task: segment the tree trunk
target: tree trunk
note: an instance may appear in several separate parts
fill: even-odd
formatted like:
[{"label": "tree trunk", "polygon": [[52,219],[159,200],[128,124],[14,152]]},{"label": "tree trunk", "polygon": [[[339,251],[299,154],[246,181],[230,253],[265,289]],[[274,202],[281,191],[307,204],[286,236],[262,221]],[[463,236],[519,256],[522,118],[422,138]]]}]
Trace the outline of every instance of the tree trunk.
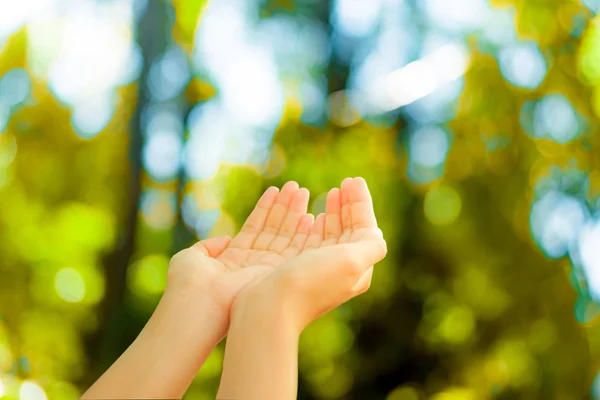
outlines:
[{"label": "tree trunk", "polygon": [[163,0],[151,0],[137,22],[136,37],[143,56],[143,66],[138,84],[138,100],[130,129],[129,154],[130,169],[129,184],[129,197],[124,205],[125,217],[121,228],[119,240],[112,253],[108,254],[104,259],[106,288],[104,298],[98,309],[98,330],[86,340],[86,347],[90,367],[89,374],[84,380],[93,381],[123,352],[133,339],[125,336],[122,329],[129,318],[124,306],[127,270],[134,258],[136,245],[135,241],[138,222],[137,218],[142,190],[142,153],[144,142],[144,136],[142,130],[142,114],[151,100],[148,85],[149,72],[152,64],[165,50],[170,40],[169,20],[169,4]]}]

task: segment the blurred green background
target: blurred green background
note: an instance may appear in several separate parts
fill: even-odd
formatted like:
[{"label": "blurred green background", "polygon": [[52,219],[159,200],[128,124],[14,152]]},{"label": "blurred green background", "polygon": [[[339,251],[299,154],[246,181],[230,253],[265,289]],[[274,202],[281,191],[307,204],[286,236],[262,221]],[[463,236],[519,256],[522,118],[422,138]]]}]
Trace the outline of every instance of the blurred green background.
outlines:
[{"label": "blurred green background", "polygon": [[[0,399],[76,399],[132,342],[151,314],[163,291],[169,257],[201,237],[235,233],[264,189],[294,179],[312,192],[311,212],[323,211],[325,192],[348,176],[365,176],[374,194],[376,211],[390,249],[387,259],[377,266],[371,291],[312,324],[301,338],[299,399],[473,400],[484,399],[600,399],[600,214],[600,20],[597,0],[149,0],[0,0]],[[223,344],[219,345],[198,375],[185,398],[214,399],[221,369]]]}]

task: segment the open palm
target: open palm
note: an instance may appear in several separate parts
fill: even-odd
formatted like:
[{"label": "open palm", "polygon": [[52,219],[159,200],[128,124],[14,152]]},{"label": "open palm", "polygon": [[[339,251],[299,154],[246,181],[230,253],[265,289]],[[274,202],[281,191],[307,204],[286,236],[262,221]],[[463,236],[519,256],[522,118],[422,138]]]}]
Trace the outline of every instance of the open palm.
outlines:
[{"label": "open palm", "polygon": [[235,297],[243,287],[255,279],[266,274],[301,252],[314,221],[314,216],[306,213],[309,199],[308,189],[300,188],[296,182],[287,182],[280,191],[274,187],[269,188],[263,195],[237,235],[231,240],[227,237],[217,237],[200,242],[174,256],[170,272],[171,280],[185,280],[194,286],[203,288],[220,309],[227,311]]},{"label": "open palm", "polygon": [[347,178],[342,184],[341,189],[332,189],[327,196],[326,213],[318,216],[312,226],[300,251],[295,256],[285,260],[282,266],[270,274],[259,279],[242,292],[241,301],[254,301],[268,293],[275,293],[275,299],[269,300],[275,304],[293,304],[294,309],[290,314],[298,318],[297,323],[302,327],[316,318],[369,288],[374,264],[383,259],[386,253],[386,244],[382,234],[377,225],[371,197],[366,182],[361,178]]},{"label": "open palm", "polygon": [[276,187],[269,188],[260,199],[240,231],[223,252],[217,258],[228,270],[237,270],[241,268],[264,267],[276,267],[299,254],[313,224],[314,218],[311,214],[307,214],[307,209],[309,198],[309,193],[307,189],[298,187],[296,182],[288,182],[283,187],[280,193]]}]

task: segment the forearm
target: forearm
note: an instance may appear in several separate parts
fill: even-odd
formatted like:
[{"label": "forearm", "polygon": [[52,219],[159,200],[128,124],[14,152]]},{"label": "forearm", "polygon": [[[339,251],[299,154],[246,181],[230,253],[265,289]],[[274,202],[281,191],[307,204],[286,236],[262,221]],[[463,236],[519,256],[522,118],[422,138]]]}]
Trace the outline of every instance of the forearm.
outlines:
[{"label": "forearm", "polygon": [[297,393],[297,368],[299,331],[283,318],[282,314],[275,312],[244,311],[233,314],[227,340],[222,376],[217,399],[262,400],[283,400],[296,399]]},{"label": "forearm", "polygon": [[155,312],[144,329],[128,349],[110,368],[84,395],[83,399],[172,398],[181,398],[211,351],[225,335],[227,319],[210,304],[196,304],[177,294],[164,296]]}]

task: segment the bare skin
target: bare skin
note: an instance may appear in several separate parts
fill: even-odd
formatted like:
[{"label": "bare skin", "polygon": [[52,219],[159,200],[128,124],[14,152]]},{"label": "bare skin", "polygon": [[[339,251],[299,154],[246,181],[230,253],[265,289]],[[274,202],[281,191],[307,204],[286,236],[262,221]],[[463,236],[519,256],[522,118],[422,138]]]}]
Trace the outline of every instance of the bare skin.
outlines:
[{"label": "bare skin", "polygon": [[276,188],[269,188],[261,198],[240,232],[234,238],[220,237],[200,242],[174,256],[170,263],[166,290],[157,308],[146,326],[129,348],[83,396],[84,399],[167,398],[181,398],[196,374],[212,350],[227,333],[230,321],[230,312],[234,300],[241,290],[255,280],[267,275],[300,254],[313,225],[314,217],[306,213],[309,197],[308,190],[299,188],[295,182],[288,182],[280,191]]},{"label": "bare skin", "polygon": [[320,316],[367,290],[370,285],[374,265],[386,256],[386,245],[374,214],[372,202],[366,183],[362,178],[345,179],[340,189],[334,189],[328,194],[326,212],[318,216],[297,256],[288,259],[270,274],[262,275],[245,287],[236,298],[233,305],[223,373],[217,399],[266,400],[278,400],[295,399],[297,391],[297,356],[299,335],[306,326]]}]

